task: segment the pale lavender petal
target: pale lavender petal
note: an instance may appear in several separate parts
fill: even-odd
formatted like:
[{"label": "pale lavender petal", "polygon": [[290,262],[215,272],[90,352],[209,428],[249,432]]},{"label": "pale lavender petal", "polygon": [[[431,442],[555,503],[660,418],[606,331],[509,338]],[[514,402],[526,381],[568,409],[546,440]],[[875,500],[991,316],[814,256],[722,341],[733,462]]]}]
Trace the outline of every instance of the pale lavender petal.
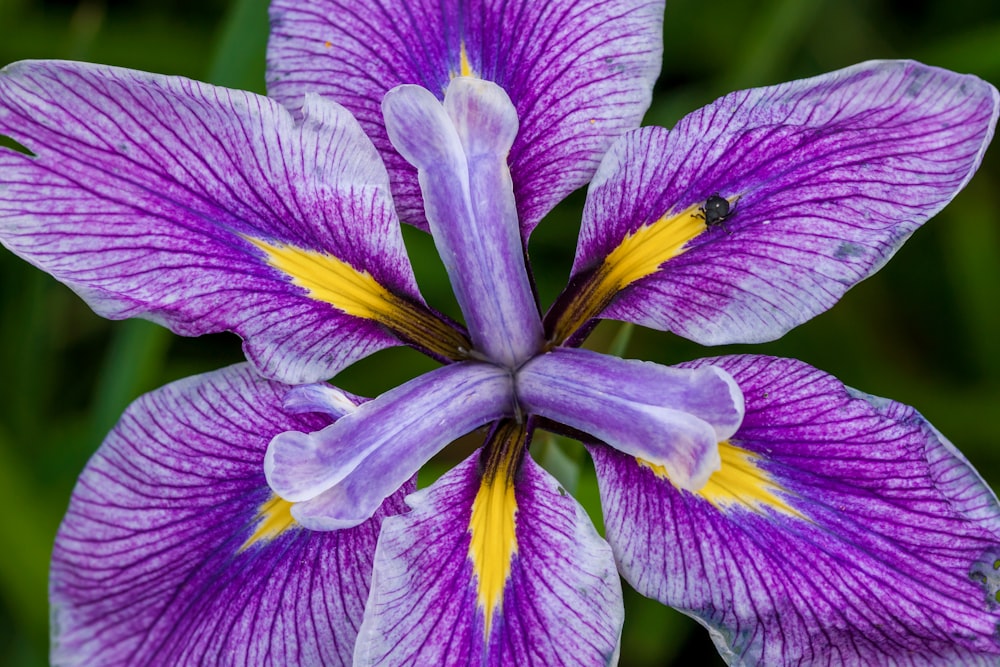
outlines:
[{"label": "pale lavender petal", "polygon": [[652,85],[660,70],[664,3],[658,0],[516,0],[504,2],[369,0],[323,0],[311,3],[277,0],[270,5],[271,29],[268,51],[268,93],[296,110],[305,91],[317,92],[346,106],[355,114],[388,163],[401,219],[424,226],[423,209],[415,172],[393,150],[387,138],[379,106],[387,91],[400,84],[418,84],[441,98],[451,78],[465,73],[498,83],[510,94],[522,126],[509,157],[519,215],[525,237],[556,202],[589,180],[603,154],[619,134],[638,125],[650,101]]},{"label": "pale lavender petal", "polygon": [[388,315],[423,310],[394,212],[385,171],[373,146],[346,109],[314,96],[304,99],[299,121],[272,99],[186,80],[89,64],[58,62],[22,62],[0,71],[0,130],[31,150],[31,156],[0,147],[0,242],[77,291],[101,314],[115,319],[138,316],[157,321],[186,336],[231,329],[243,337],[248,358],[266,375],[290,382],[324,380],[354,360],[400,341],[386,330]]},{"label": "pale lavender petal", "polygon": [[730,371],[743,390],[747,403],[745,420],[729,444],[739,452],[700,495],[679,491],[649,466],[602,446],[592,446],[601,490],[607,533],[623,576],[641,593],[689,613],[707,626],[724,657],[733,664],[994,665],[1000,657],[997,629],[1000,618],[1000,508],[993,493],[959,452],[910,407],[850,390],[828,375],[795,360],[748,356],[701,361]]},{"label": "pale lavender petal", "polygon": [[535,358],[519,370],[516,377],[516,392],[519,406],[528,413],[545,417],[587,433],[628,454],[668,468],[678,486],[698,490],[719,466],[717,443],[735,433],[743,417],[743,396],[731,377],[721,369],[709,367],[693,370],[667,367],[649,362],[620,359],[581,349],[558,348],[549,353]]},{"label": "pale lavender petal", "polygon": [[268,447],[264,468],[270,486],[282,498],[295,502],[292,512],[297,521],[310,528],[320,530],[351,527],[367,520],[383,501],[409,479],[437,452],[452,441],[478,427],[512,413],[511,379],[506,371],[490,364],[463,362],[449,365],[424,374],[362,405],[327,428],[308,433],[290,431],[276,436]]},{"label": "pale lavender petal", "polygon": [[729,218],[706,228],[704,220],[677,238],[683,247],[671,251],[672,231],[682,228],[681,219],[663,224],[662,245],[636,244],[649,262],[648,275],[632,281],[601,315],[672,331],[704,344],[769,341],[831,306],[852,286],[881,267],[915,229],[936,213],[971,179],[991,138],[997,117],[997,90],[980,79],[905,61],[869,62],[808,80],[734,93],[682,119],[672,131],[647,127],[622,139],[607,156],[591,185],[574,270],[577,282],[600,265],[627,237],[657,228],[655,221],[688,211],[699,217],[698,208],[716,193],[732,202]]},{"label": "pale lavender petal", "polygon": [[517,117],[505,92],[493,83],[460,76],[449,85],[443,106],[430,92],[416,85],[399,86],[388,93],[382,103],[387,130],[393,144],[410,163],[416,166],[430,229],[469,329],[475,350],[495,362],[514,369],[542,347],[542,325],[525,264],[511,181],[505,158],[517,132]]},{"label": "pale lavender petal", "polygon": [[287,415],[280,409],[287,386],[259,379],[245,364],[174,383],[139,399],[131,406],[82,473],[54,546],[50,584],[52,609],[53,664],[113,666],[222,664],[229,665],[349,665],[367,597],[378,530],[384,517],[404,510],[402,496],[414,488],[412,481],[391,498],[370,521],[350,530],[317,534],[291,522],[265,482],[262,463],[268,440],[282,430],[322,428],[329,418]]},{"label": "pale lavender petal", "polygon": [[501,556],[487,567],[509,568],[496,609],[491,610],[488,627],[486,610],[479,603],[482,586],[470,550],[473,538],[470,526],[481,483],[477,470],[478,451],[430,487],[407,498],[413,510],[399,520],[385,521],[376,552],[373,586],[359,636],[355,659],[357,665],[613,665],[623,618],[620,583],[607,544],[598,536],[584,510],[550,476],[527,456],[513,486],[513,541],[517,548],[506,563]]},{"label": "pale lavender petal", "polygon": [[358,406],[365,400],[326,383],[313,383],[313,384],[293,386],[286,394],[283,401],[283,409],[287,412],[298,414],[315,413],[325,415],[333,419],[338,419],[356,410]]}]

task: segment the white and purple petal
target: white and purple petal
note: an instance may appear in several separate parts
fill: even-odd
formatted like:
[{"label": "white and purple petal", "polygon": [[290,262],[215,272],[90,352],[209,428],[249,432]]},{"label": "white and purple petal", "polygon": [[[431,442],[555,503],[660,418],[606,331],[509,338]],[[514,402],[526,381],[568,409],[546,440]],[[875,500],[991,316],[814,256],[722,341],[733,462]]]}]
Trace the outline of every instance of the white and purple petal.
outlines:
[{"label": "white and purple petal", "polygon": [[709,629],[722,655],[733,664],[862,664],[867,665],[996,664],[1000,657],[997,629],[1000,622],[1000,508],[994,495],[962,455],[912,408],[847,389],[834,378],[795,360],[745,356],[700,361],[731,372],[746,396],[746,416],[738,432],[728,441],[722,469],[699,494],[680,491],[652,467],[603,446],[592,446],[602,497],[607,533],[623,576],[640,592],[694,616]]},{"label": "white and purple petal", "polygon": [[[487,512],[491,517],[477,520],[475,505],[485,503],[483,488],[489,485],[477,471],[481,449],[427,489],[407,497],[413,510],[400,520],[384,522],[378,545],[372,588],[355,655],[356,665],[614,665],[623,618],[620,583],[608,545],[598,535],[583,509],[556,481],[527,456],[515,477],[494,480],[503,488],[501,507]],[[497,540],[498,549],[476,549],[475,542]],[[501,573],[496,579],[483,573],[491,570]],[[480,530],[498,534],[484,537]],[[492,588],[492,594],[484,595],[484,588]]]},{"label": "white and purple petal", "polygon": [[114,319],[137,316],[157,321],[186,336],[231,329],[242,337],[249,360],[267,376],[292,383],[326,379],[351,362],[384,347],[399,344],[389,320],[423,310],[394,211],[385,170],[375,149],[345,108],[315,96],[303,98],[298,120],[272,99],[182,79],[102,66],[65,62],[21,62],[0,70],[0,135],[8,135],[32,151],[30,155],[0,147],[0,243],[76,290],[101,314]]},{"label": "white and purple petal", "polygon": [[481,426],[513,413],[512,381],[508,372],[493,365],[476,362],[461,362],[439,368],[418,377],[362,405],[326,428],[312,432],[289,431],[275,436],[268,448],[263,467],[270,486],[280,497],[293,502],[292,515],[303,525],[316,530],[327,530],[354,526],[366,521],[384,500],[415,475],[430,458],[453,440]]},{"label": "white and purple petal", "polygon": [[[993,86],[977,78],[905,61],[876,61],[806,80],[733,93],[682,119],[674,129],[644,128],[626,136],[611,149],[591,184],[574,270],[578,284],[591,271],[616,276],[606,296],[611,303],[595,304],[603,316],[669,330],[704,344],[769,341],[831,306],[846,290],[881,267],[915,229],[950,201],[977,169],[998,117],[998,95]],[[714,194],[725,199],[730,211],[725,219],[701,210]],[[611,256],[623,268],[617,273],[604,265]]]},{"label": "white and purple petal", "polygon": [[405,510],[402,498],[413,486],[412,481],[387,501],[371,520],[351,530],[319,533],[302,528],[291,520],[286,503],[275,499],[264,478],[262,462],[269,438],[286,429],[319,429],[330,421],[318,415],[289,415],[281,409],[287,386],[258,378],[245,364],[177,382],[138,399],[127,411],[82,474],[55,542],[50,583],[53,626],[52,662],[58,665],[128,666],[170,664],[282,665],[349,665],[369,588],[374,551],[382,518]]},{"label": "white and purple petal", "polygon": [[582,349],[557,348],[528,362],[516,373],[517,404],[528,413],[544,417],[587,433],[621,451],[666,468],[680,487],[695,490],[700,489],[719,466],[718,443],[734,433],[743,418],[743,396],[729,374],[719,368],[707,367],[694,370],[668,367],[648,362],[621,359]]},{"label": "white and purple petal", "polygon": [[569,0],[504,2],[369,0],[360,1],[328,0],[306,4],[292,0],[278,0],[270,4],[271,30],[268,52],[268,92],[291,108],[298,109],[304,92],[315,92],[340,102],[354,113],[380,150],[389,167],[402,220],[424,226],[423,208],[414,170],[394,152],[386,135],[379,108],[384,94],[399,84],[418,84],[441,97],[453,76],[472,75],[498,83],[508,92],[522,125],[509,157],[523,236],[527,236],[545,213],[570,192],[588,182],[606,149],[622,132],[637,127],[651,99],[652,84],[659,72],[662,49],[663,2],[658,0]]}]

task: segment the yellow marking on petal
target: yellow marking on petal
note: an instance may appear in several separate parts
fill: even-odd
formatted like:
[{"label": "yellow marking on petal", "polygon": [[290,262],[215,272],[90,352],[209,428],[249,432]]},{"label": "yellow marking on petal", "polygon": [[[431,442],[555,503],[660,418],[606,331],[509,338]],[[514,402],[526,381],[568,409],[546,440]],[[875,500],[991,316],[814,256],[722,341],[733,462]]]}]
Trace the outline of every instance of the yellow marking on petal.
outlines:
[{"label": "yellow marking on petal", "polygon": [[325,48],[329,49],[330,48],[332,47],[332,42],[328,41],[325,41],[324,44]]},{"label": "yellow marking on petal", "polygon": [[686,244],[706,229],[706,224],[700,203],[676,215],[666,214],[655,221],[639,228],[624,238],[617,248],[604,259],[606,268],[604,280],[616,292],[632,283],[657,271],[663,263],[682,253]]},{"label": "yellow marking on petal", "polygon": [[[741,506],[762,514],[765,507],[799,518],[804,518],[800,513],[788,505],[777,493],[785,491],[778,482],[758,465],[760,458],[757,454],[723,441],[718,444],[721,461],[721,468],[712,474],[705,486],[695,493],[706,500],[719,510],[724,510],[737,506]],[[637,458],[639,464],[651,469],[658,477],[669,480],[668,472],[662,466]]]},{"label": "yellow marking on petal", "polygon": [[469,77],[474,77],[478,78],[478,74],[473,69],[469,60],[465,43],[463,39],[460,43],[459,62],[458,72],[452,71],[449,78],[453,79],[458,76]]},{"label": "yellow marking on petal", "polygon": [[517,507],[513,486],[506,476],[497,476],[492,481],[483,483],[474,501],[470,525],[471,536],[470,553],[478,582],[478,604],[485,612],[487,635],[490,630],[494,613],[499,608],[505,585],[510,573],[512,559],[517,550],[515,530],[515,518]]},{"label": "yellow marking on petal", "polygon": [[258,523],[254,532],[240,548],[238,552],[242,552],[254,544],[261,541],[271,541],[297,524],[291,514],[292,503],[272,494],[268,501],[260,506],[257,516]]},{"label": "yellow marking on petal", "polygon": [[565,308],[554,325],[549,340],[553,346],[562,344],[588,321],[604,310],[621,290],[638,280],[654,273],[667,261],[681,254],[691,240],[707,229],[700,202],[677,214],[668,212],[656,220],[644,225],[625,237],[615,249],[605,257],[602,263],[575,295],[572,301]]},{"label": "yellow marking on petal", "polygon": [[471,77],[475,75],[468,59],[468,56],[465,44],[463,39],[460,46],[460,75],[462,76]]},{"label": "yellow marking on petal", "polygon": [[518,549],[515,529],[517,509],[514,485],[515,470],[523,454],[525,431],[524,425],[508,422],[496,430],[485,448],[499,455],[489,459],[473,504],[469,525],[470,539],[469,553],[476,576],[478,590],[477,601],[485,616],[485,635],[489,636],[494,615],[501,606],[505,585],[510,575],[512,560]]},{"label": "yellow marking on petal", "polygon": [[328,303],[348,314],[369,319],[379,319],[393,309],[395,297],[366,271],[359,271],[349,264],[331,255],[284,244],[270,244],[255,238],[246,237],[251,243],[264,252],[270,265],[291,277],[294,284],[305,289],[311,298]]},{"label": "yellow marking on petal", "polygon": [[422,306],[392,292],[383,286],[367,271],[360,270],[332,255],[281,243],[269,243],[259,239],[245,236],[247,240],[264,253],[268,264],[289,277],[293,284],[305,290],[309,298],[327,303],[347,314],[375,321],[387,327],[403,339],[446,359],[463,359],[471,346],[465,337]]}]

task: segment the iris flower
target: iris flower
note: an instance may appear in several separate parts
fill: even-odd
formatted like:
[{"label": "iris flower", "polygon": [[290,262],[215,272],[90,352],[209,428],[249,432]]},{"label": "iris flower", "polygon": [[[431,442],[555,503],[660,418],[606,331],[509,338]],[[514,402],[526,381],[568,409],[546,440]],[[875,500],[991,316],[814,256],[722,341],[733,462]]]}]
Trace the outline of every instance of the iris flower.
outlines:
[{"label": "iris flower", "polygon": [[[227,330],[241,335],[249,362],[168,385],[135,401],[83,471],[56,541],[51,572],[53,662],[61,665],[606,664],[615,662],[624,618],[620,581],[699,620],[731,664],[994,664],[1000,655],[1000,505],[957,449],[911,408],[856,391],[800,361],[751,355],[705,359],[673,368],[581,349],[595,321],[605,317],[663,330],[706,344],[769,341],[828,308],[850,287],[873,272],[972,178],[997,122],[997,92],[984,81],[911,62],[869,62],[815,78],[727,95],[667,129],[639,126],[661,59],[662,3],[631,0],[391,1],[274,1],[267,98],[177,78],[80,63],[23,61],[0,71],[0,130],[26,150],[0,149],[0,237],[6,247],[68,285],[105,317],[148,317],[185,336]],[[524,249],[535,226],[569,192],[590,183],[569,286],[542,315]],[[606,529],[601,538],[584,509],[528,452],[537,428],[581,439],[595,460]],[[443,365],[368,401],[325,383],[347,365],[379,349],[408,343]],[[401,236],[400,220],[430,231],[454,289],[465,324],[440,315],[421,298]],[[482,427],[484,445],[426,489],[415,491],[416,471],[450,442]]]}]

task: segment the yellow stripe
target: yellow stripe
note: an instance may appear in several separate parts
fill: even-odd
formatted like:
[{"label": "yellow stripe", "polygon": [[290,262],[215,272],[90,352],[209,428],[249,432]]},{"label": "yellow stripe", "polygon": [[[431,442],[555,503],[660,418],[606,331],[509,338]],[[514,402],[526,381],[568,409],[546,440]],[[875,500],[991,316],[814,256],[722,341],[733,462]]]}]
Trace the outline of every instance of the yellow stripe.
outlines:
[{"label": "yellow stripe", "polygon": [[706,224],[699,205],[694,205],[677,215],[666,214],[655,221],[641,227],[627,237],[604,259],[604,278],[610,290],[616,292],[638,280],[654,273],[667,261],[681,254],[686,244],[706,229]]},{"label": "yellow stripe", "polygon": [[460,44],[460,60],[459,75],[466,77],[475,77],[477,76],[473,70],[469,61],[465,43],[463,39]]},{"label": "yellow stripe", "polygon": [[258,510],[257,517],[258,523],[256,529],[237,552],[241,552],[260,541],[271,541],[297,524],[291,514],[291,503],[273,494]]},{"label": "yellow stripe", "polygon": [[447,324],[425,307],[395,294],[377,282],[369,272],[360,270],[330,254],[304,249],[281,243],[270,243],[251,237],[243,237],[264,253],[268,264],[289,277],[293,284],[305,290],[308,297],[329,304],[347,314],[372,320],[384,325],[403,339],[442,358],[454,360],[466,358],[471,345],[465,336]]},{"label": "yellow stripe", "polygon": [[604,258],[602,263],[575,295],[573,301],[568,304],[553,325],[550,340],[551,345],[560,345],[585,325],[587,321],[600,314],[620,291],[635,282],[656,272],[666,262],[684,252],[688,243],[707,229],[702,209],[703,203],[697,203],[677,214],[668,212],[654,221],[642,226],[624,238],[618,246]]},{"label": "yellow stripe", "polygon": [[469,525],[470,539],[469,554],[477,580],[477,601],[485,616],[485,634],[489,636],[494,615],[501,607],[505,585],[510,575],[512,561],[518,549],[515,529],[517,509],[514,484],[515,471],[523,451],[526,434],[524,425],[510,421],[497,428],[485,447],[490,455],[473,504]]},{"label": "yellow stripe", "polygon": [[284,244],[271,244],[255,238],[245,237],[251,243],[264,252],[270,265],[291,277],[294,284],[305,289],[311,298],[328,303],[348,314],[371,319],[380,320],[393,309],[395,297],[366,271],[359,271],[347,263],[331,255]]},{"label": "yellow stripe", "polygon": [[[757,454],[723,441],[719,443],[719,451],[722,463],[721,468],[712,475],[704,487],[696,493],[718,509],[725,510],[738,505],[759,513],[766,507],[799,518],[804,518],[801,514],[789,506],[778,493],[787,493],[773,477],[759,467],[758,462],[760,458]],[[640,465],[650,468],[657,476],[669,480],[665,467],[637,458]]]}]

